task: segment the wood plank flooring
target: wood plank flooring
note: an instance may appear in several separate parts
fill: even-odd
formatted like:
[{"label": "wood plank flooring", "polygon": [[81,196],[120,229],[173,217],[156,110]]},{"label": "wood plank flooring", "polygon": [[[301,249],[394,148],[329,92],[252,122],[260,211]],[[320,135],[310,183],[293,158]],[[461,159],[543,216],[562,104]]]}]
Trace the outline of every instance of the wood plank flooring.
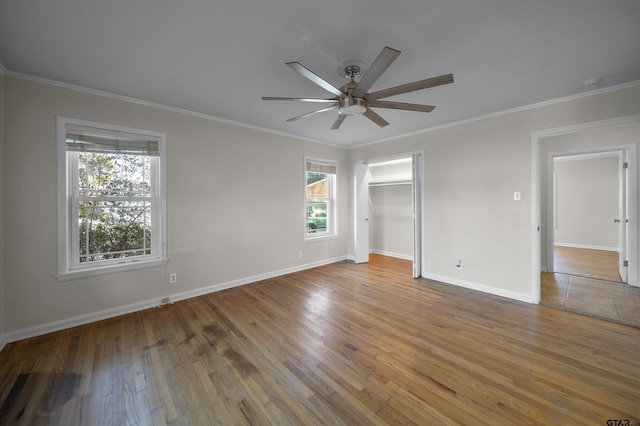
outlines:
[{"label": "wood plank flooring", "polygon": [[609,419],[628,419],[630,424],[640,421],[640,329],[547,307],[522,303],[425,280],[412,280],[410,262],[372,255],[369,264],[338,263],[243,286],[157,308],[9,344],[0,353],[0,425],[210,425],[214,424],[307,425],[455,424],[526,425],[555,424],[606,425]]},{"label": "wood plank flooring", "polygon": [[598,279],[615,282],[621,282],[621,279],[618,268],[618,253],[611,251],[555,246],[554,249],[554,271],[557,273]]}]

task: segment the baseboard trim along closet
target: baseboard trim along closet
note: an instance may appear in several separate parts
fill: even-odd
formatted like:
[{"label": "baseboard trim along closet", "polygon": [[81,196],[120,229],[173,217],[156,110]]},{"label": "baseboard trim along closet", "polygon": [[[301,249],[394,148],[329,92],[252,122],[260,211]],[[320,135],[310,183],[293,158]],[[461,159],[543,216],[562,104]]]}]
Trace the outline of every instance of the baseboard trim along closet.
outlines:
[{"label": "baseboard trim along closet", "polygon": [[421,276],[426,279],[430,279],[436,281],[486,293],[498,296],[516,300],[528,303],[535,303],[531,295],[522,293],[514,292],[478,283],[457,279],[451,277],[434,274],[424,273]]},{"label": "baseboard trim along closet", "polygon": [[413,257],[412,255],[408,255],[380,250],[373,249],[375,250],[371,250],[371,253],[377,254],[385,256],[392,257],[405,260],[413,261]]}]

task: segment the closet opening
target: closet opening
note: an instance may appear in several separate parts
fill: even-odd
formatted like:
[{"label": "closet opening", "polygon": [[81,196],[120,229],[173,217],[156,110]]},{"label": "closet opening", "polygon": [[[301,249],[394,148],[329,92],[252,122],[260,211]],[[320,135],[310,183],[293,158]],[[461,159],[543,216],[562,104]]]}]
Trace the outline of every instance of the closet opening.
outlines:
[{"label": "closet opening", "polygon": [[413,278],[421,277],[422,250],[422,153],[415,153],[389,158],[373,159],[356,164],[356,263],[368,262],[370,253],[385,256],[412,261]]}]

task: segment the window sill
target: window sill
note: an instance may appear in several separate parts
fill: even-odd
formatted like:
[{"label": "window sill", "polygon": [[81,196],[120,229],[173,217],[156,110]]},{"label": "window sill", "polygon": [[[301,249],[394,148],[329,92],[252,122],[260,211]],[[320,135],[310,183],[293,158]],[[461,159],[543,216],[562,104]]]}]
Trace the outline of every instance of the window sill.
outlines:
[{"label": "window sill", "polygon": [[156,267],[166,265],[168,259],[158,259],[154,260],[151,260],[127,263],[123,264],[104,266],[68,271],[55,275],[57,282],[63,282],[88,278],[104,275]]},{"label": "window sill", "polygon": [[326,240],[335,239],[339,236],[336,234],[331,234],[329,235],[315,236],[311,237],[307,236],[305,238],[305,243],[308,242],[313,242]]}]

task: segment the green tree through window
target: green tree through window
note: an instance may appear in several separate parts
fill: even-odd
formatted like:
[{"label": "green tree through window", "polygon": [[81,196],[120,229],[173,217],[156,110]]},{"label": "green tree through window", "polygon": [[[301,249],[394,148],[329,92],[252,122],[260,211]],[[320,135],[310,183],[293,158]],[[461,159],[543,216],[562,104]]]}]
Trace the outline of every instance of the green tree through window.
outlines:
[{"label": "green tree through window", "polygon": [[78,182],[79,262],[87,262],[150,254],[151,236],[150,210],[151,206],[150,156],[141,155],[87,153],[78,154],[79,177]]}]

